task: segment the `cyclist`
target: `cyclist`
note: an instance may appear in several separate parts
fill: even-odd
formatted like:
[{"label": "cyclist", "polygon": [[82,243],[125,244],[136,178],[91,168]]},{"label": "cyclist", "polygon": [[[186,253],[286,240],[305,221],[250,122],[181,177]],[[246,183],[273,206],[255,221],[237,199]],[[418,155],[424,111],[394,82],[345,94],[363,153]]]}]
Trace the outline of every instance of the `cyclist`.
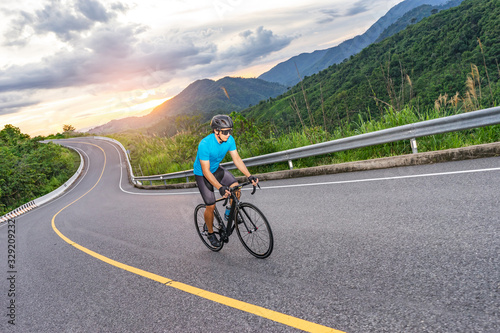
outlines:
[{"label": "cyclist", "polygon": [[[235,165],[248,179],[254,186],[258,184],[258,179],[251,175],[238,153],[236,147],[235,139],[232,137],[233,123],[232,119],[226,115],[216,115],[212,119],[210,124],[213,132],[200,141],[193,170],[198,188],[206,206],[204,217],[207,228],[209,241],[215,247],[221,246],[213,232],[213,225],[215,202],[214,187],[218,190],[221,196],[226,197],[230,194],[229,187],[238,185],[238,183],[234,176],[228,171],[219,165],[229,151]],[[241,194],[239,190],[235,194],[239,198]],[[226,218],[230,212],[226,210]]]}]

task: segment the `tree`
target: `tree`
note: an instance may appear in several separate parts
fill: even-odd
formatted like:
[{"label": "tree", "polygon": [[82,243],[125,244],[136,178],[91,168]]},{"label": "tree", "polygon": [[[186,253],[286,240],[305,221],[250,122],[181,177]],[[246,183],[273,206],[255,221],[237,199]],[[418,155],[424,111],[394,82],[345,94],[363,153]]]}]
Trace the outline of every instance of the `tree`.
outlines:
[{"label": "tree", "polygon": [[74,171],[74,155],[67,149],[53,143],[39,143],[39,138],[32,139],[26,134],[21,133],[20,129],[11,125],[6,125],[0,133],[0,216],[15,208],[47,193],[58,187],[71,177]]},{"label": "tree", "polygon": [[68,132],[73,132],[77,129],[71,125],[63,125],[63,132],[67,133]]}]

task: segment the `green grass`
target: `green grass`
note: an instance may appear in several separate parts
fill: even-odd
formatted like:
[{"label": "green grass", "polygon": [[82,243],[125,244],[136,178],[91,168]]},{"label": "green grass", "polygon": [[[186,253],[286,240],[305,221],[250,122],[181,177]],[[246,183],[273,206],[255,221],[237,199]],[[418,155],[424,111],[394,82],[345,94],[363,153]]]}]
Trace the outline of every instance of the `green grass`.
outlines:
[{"label": "green grass", "polygon": [[[260,125],[256,125],[246,119],[240,114],[232,114],[235,124],[235,137],[241,158],[247,158],[304,146],[314,143],[333,140],[442,117],[461,112],[456,109],[433,109],[427,112],[419,112],[412,107],[406,107],[398,112],[388,109],[380,119],[364,119],[360,116],[356,119],[349,122],[344,121],[338,128],[331,133],[325,131],[319,127],[310,128],[278,134],[270,128],[266,128]],[[192,169],[198,143],[209,131],[198,130],[181,132],[172,137],[161,137],[130,133],[113,135],[120,142],[131,151],[131,160],[135,175],[151,175],[162,174]],[[345,151],[319,156],[306,158],[293,161],[294,168],[302,168],[408,154],[412,153],[409,140]],[[500,125],[486,127],[420,138],[417,139],[419,152],[434,151],[500,141]],[[288,163],[284,162],[250,168],[251,172],[257,174],[289,169]],[[180,183],[185,182],[185,178],[181,178],[168,183]],[[230,161],[229,154],[224,161]],[[241,175],[236,169],[234,175]],[[206,127],[197,127],[206,130]]]}]

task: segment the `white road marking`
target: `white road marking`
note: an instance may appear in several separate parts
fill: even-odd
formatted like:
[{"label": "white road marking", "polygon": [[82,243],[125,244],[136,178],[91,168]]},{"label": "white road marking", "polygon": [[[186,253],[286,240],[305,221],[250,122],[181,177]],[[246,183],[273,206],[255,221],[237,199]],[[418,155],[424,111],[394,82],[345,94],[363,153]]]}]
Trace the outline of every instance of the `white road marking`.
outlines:
[{"label": "white road marking", "polygon": [[268,186],[262,189],[272,189],[283,188],[300,187],[312,186],[327,185],[331,185],[351,183],[370,182],[376,181],[391,180],[404,179],[424,177],[430,177],[439,176],[460,174],[471,173],[488,172],[495,171],[500,171],[500,168],[489,168],[487,169],[467,170],[447,172],[436,173],[424,174],[412,175],[402,176],[386,177],[365,179],[361,179],[340,181],[328,182],[316,183],[294,184],[288,185]]}]

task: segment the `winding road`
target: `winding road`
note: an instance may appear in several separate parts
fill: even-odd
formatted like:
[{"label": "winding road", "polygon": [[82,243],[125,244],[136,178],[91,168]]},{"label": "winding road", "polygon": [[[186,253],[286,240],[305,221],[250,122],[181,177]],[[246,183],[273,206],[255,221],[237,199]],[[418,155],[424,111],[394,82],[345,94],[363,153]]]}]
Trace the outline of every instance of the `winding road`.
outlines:
[{"label": "winding road", "polygon": [[0,332],[393,332],[500,332],[500,157],[438,164],[262,182],[262,189],[253,196],[244,190],[243,198],[259,207],[267,216],[273,229],[275,244],[273,255],[262,261],[246,252],[235,235],[220,253],[211,252],[200,241],[193,224],[193,209],[202,200],[196,189],[146,191],[134,188],[127,181],[124,158],[113,143],[89,138],[79,138],[59,142],[79,150],[85,161],[84,173],[64,195],[17,218],[13,227],[4,222],[0,227],[1,244],[5,244],[15,228],[15,267],[8,267],[8,245],[1,245],[0,256],[2,270]]}]

